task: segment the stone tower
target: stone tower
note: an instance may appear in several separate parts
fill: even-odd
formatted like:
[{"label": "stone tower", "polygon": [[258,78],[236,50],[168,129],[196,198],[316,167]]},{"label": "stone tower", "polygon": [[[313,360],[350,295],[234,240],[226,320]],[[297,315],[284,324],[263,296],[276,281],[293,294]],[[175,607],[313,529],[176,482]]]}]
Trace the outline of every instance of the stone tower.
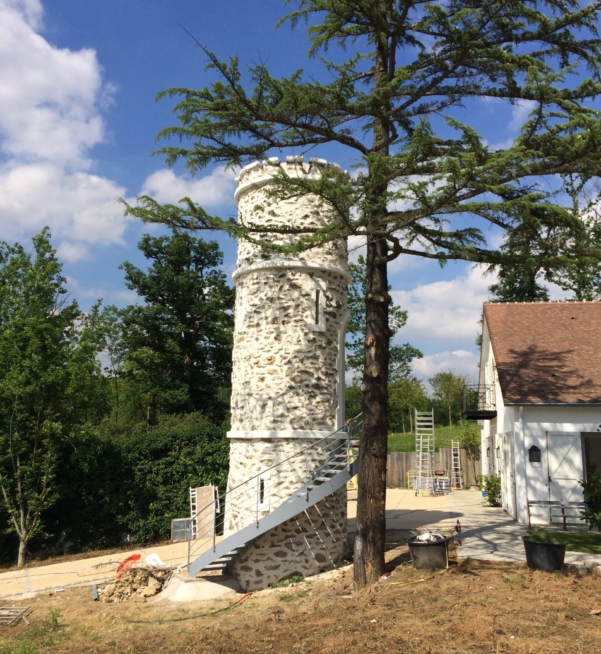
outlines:
[{"label": "stone tower", "polygon": [[[232,381],[229,490],[239,487],[226,504],[225,535],[252,523],[256,511],[265,516],[290,496],[306,473],[324,462],[326,456],[319,447],[273,470],[274,466],[324,438],[344,424],[344,340],[348,320],[347,287],[350,280],[346,242],[341,239],[296,255],[283,255],[242,240],[238,244],[237,268],[233,276],[237,288]],[[346,488],[341,489],[256,540],[231,567],[245,590],[259,589],[295,573],[307,576],[337,563],[346,552]],[[235,195],[241,224],[266,227],[286,225],[311,229],[329,223],[331,211],[311,195],[283,201],[269,198],[265,191],[273,175],[282,168],[287,175],[317,180],[327,166],[339,167],[317,158],[305,164],[302,157],[288,157],[284,164],[277,158],[251,164],[241,170]],[[253,507],[254,485],[245,490],[244,481],[262,472],[260,501]],[[291,243],[291,235],[270,235],[276,243]]]}]

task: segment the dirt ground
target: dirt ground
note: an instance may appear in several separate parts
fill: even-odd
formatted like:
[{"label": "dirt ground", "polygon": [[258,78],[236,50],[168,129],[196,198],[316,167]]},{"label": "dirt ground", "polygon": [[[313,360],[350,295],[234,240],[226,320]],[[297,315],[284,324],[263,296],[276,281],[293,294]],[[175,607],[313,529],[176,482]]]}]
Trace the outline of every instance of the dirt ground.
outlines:
[{"label": "dirt ground", "polygon": [[74,589],[7,604],[31,605],[30,626],[0,627],[0,654],[76,653],[175,653],[242,654],[260,652],[296,652],[306,654],[347,654],[351,652],[400,652],[439,653],[504,652],[534,654],[601,652],[601,610],[601,576],[581,576],[567,571],[553,574],[531,571],[522,565],[464,560],[445,571],[414,571],[405,545],[390,549],[387,558],[390,576],[373,587],[355,593],[350,566],[296,585],[258,592],[233,605],[234,599],[180,605],[154,599],[144,603],[124,602],[119,604],[94,602],[89,588]]}]

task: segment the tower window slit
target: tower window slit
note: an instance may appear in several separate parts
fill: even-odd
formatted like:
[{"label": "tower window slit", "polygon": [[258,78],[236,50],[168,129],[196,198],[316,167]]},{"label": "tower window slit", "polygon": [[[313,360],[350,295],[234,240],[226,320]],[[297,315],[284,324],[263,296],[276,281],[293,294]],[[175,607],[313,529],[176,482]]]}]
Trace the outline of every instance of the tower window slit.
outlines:
[{"label": "tower window slit", "polygon": [[319,310],[320,306],[320,290],[318,289],[316,290],[315,303],[315,324],[318,325],[320,324],[320,314]]},{"label": "tower window slit", "polygon": [[260,480],[259,478],[259,503],[261,506],[264,502],[265,500],[265,480],[261,478]]}]

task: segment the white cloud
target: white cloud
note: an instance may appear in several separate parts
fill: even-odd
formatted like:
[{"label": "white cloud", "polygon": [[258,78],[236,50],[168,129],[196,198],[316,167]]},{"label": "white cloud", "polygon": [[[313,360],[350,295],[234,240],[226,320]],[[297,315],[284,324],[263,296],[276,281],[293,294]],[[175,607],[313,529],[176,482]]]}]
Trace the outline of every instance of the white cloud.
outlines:
[{"label": "white cloud", "polygon": [[437,373],[443,371],[452,370],[455,374],[467,376],[470,380],[477,381],[479,356],[475,352],[471,352],[466,350],[455,350],[453,351],[445,351],[414,360],[413,365],[413,370],[417,377],[424,380],[430,379]]},{"label": "white cloud", "polygon": [[103,84],[101,70],[95,52],[90,49],[75,51],[54,46],[41,36],[42,6],[40,0],[0,0],[0,175],[0,238],[8,240],[22,239],[48,225],[59,244],[62,256],[71,262],[85,257],[91,252],[85,244],[121,244],[127,224],[117,200],[126,190],[114,181],[91,173],[93,162],[89,156],[89,149],[104,139],[104,125],[100,110],[112,90],[110,85]]},{"label": "white cloud", "polygon": [[60,260],[65,260],[71,263],[73,263],[83,259],[87,259],[90,253],[88,248],[84,244],[75,242],[62,241],[57,250],[57,255]]},{"label": "white cloud", "polygon": [[100,287],[92,288],[82,286],[77,279],[71,277],[67,277],[67,288],[74,293],[75,297],[79,298],[83,297],[95,300],[102,299],[104,305],[114,302],[120,305],[137,303],[140,299],[135,291],[124,289],[109,289]]},{"label": "white cloud", "polygon": [[209,175],[196,179],[177,175],[170,169],[159,170],[148,177],[143,185],[140,195],[149,195],[161,203],[176,203],[184,197],[188,197],[204,207],[217,206],[228,203],[233,204],[233,199],[235,188],[235,172],[221,166],[214,169]]},{"label": "white cloud", "polygon": [[507,128],[513,132],[518,132],[526,121],[529,115],[537,105],[536,101],[526,100],[518,100],[512,107],[512,117]]},{"label": "white cloud", "polygon": [[122,207],[116,200],[125,194],[125,189],[111,180],[84,172],[67,173],[62,167],[51,162],[32,164],[10,164],[0,168],[0,238],[11,240],[36,232],[46,225],[50,226],[54,235],[60,239],[67,238],[72,247],[75,242],[105,245],[123,243],[123,233],[126,227]]},{"label": "white cloud", "polygon": [[439,281],[418,286],[410,291],[391,291],[395,303],[408,311],[408,322],[399,335],[403,342],[410,342],[421,348],[426,344],[437,347],[448,348],[460,343],[473,342],[479,330],[478,322],[480,318],[483,302],[488,299],[488,286],[495,282],[493,276],[484,277],[482,267],[473,267],[468,273],[451,280]]}]

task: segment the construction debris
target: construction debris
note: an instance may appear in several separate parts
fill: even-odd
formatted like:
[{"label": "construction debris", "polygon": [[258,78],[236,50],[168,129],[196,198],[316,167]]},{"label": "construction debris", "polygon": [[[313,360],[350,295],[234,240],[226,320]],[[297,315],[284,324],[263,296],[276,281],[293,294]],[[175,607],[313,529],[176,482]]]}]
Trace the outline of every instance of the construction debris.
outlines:
[{"label": "construction debris", "polygon": [[429,543],[445,541],[447,539],[442,534],[428,531],[415,536],[412,540],[415,542],[425,542]]},{"label": "construction debris", "polygon": [[160,570],[156,570],[143,567],[135,567],[122,573],[120,577],[113,582],[106,585],[98,591],[99,599],[104,602],[118,602],[130,600],[141,602],[145,602],[147,598],[157,595],[163,588],[171,576],[173,571]]},{"label": "construction debris", "polygon": [[11,625],[21,620],[28,625],[30,624],[24,614],[30,609],[29,605],[28,607],[0,607],[0,625]]}]

